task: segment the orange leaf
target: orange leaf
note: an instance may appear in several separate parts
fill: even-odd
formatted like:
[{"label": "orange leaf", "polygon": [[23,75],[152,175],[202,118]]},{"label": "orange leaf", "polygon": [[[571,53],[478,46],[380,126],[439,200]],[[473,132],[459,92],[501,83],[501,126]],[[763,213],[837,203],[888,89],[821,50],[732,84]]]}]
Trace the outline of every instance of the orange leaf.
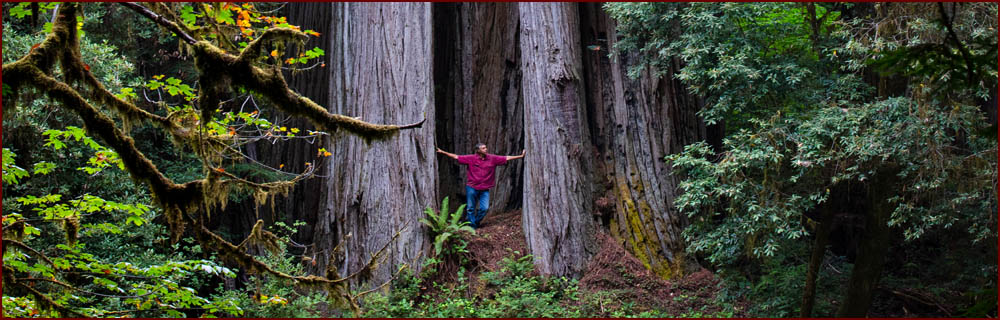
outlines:
[{"label": "orange leaf", "polygon": [[310,166],[312,165],[311,162],[305,162],[305,166],[309,167]]},{"label": "orange leaf", "polygon": [[105,274],[111,274],[112,272],[112,271],[108,269],[104,269],[103,272]]},{"label": "orange leaf", "polygon": [[327,157],[331,156],[333,154],[331,153],[327,151],[328,152],[324,152],[323,155]]},{"label": "orange leaf", "polygon": [[29,52],[32,51],[40,46],[40,43],[36,44],[34,44],[29,51]]},{"label": "orange leaf", "polygon": [[290,64],[294,63],[295,59],[293,58],[288,58],[285,62],[289,64]]},{"label": "orange leaf", "polygon": [[278,52],[276,49],[274,50],[269,54],[273,57],[277,57],[278,56]]},{"label": "orange leaf", "polygon": [[279,169],[284,169],[282,168],[286,165],[284,164],[280,164],[279,167]]},{"label": "orange leaf", "polygon": [[215,170],[218,172],[225,172],[225,169],[223,168],[216,168]]},{"label": "orange leaf", "polygon": [[325,66],[325,63],[321,63],[321,67],[324,68],[325,68],[326,64]]},{"label": "orange leaf", "polygon": [[88,64],[84,64],[84,69],[88,71],[90,71],[90,66]]}]

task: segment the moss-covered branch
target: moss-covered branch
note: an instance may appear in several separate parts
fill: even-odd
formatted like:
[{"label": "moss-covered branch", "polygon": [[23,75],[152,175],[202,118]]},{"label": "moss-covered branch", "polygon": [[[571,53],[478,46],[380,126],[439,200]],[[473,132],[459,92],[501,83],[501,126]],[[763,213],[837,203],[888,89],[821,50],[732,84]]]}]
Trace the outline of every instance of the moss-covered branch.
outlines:
[{"label": "moss-covered branch", "polygon": [[200,73],[225,76],[232,87],[241,88],[260,94],[269,100],[279,109],[287,114],[306,118],[321,130],[330,131],[341,129],[367,140],[382,140],[392,137],[401,130],[421,127],[425,120],[410,124],[400,125],[390,125],[374,124],[344,115],[330,113],[323,107],[291,90],[278,68],[264,69],[253,64],[263,43],[269,39],[275,41],[294,39],[304,39],[305,35],[295,30],[278,28],[268,30],[238,57],[224,52],[207,41],[201,41],[194,45],[195,61]]},{"label": "moss-covered branch", "polygon": [[[400,130],[420,128],[426,119],[413,123],[401,125],[389,125],[373,124],[343,115],[329,113],[326,109],[307,98],[301,96],[289,89],[287,84],[278,68],[266,70],[252,64],[258,59],[265,45],[272,43],[303,42],[308,36],[299,31],[287,28],[276,28],[268,30],[248,45],[239,56],[233,56],[206,41],[197,41],[187,33],[176,23],[138,4],[127,2],[122,4],[181,36],[184,41],[194,46],[196,62],[201,76],[226,77],[213,82],[228,83],[234,87],[244,88],[262,95],[275,104],[278,109],[290,115],[304,117],[322,130],[329,131],[343,129],[366,140],[382,140],[392,137]],[[215,99],[205,99],[211,101],[202,101],[203,115],[210,115],[215,109],[203,107],[216,103]],[[223,88],[208,88],[215,91]],[[202,80],[203,90],[207,88]],[[216,94],[207,93],[211,96]]]},{"label": "moss-covered branch", "polygon": [[17,285],[26,290],[36,297],[36,304],[41,308],[51,308],[63,315],[78,318],[86,317],[87,316],[60,304],[36,289],[31,286],[21,283],[17,283]]},{"label": "moss-covered branch", "polygon": [[8,239],[2,239],[4,250],[6,250],[7,246],[11,246],[20,248],[20,249],[28,251],[38,259],[43,261],[52,266],[56,266],[47,256],[31,247],[20,241]]}]

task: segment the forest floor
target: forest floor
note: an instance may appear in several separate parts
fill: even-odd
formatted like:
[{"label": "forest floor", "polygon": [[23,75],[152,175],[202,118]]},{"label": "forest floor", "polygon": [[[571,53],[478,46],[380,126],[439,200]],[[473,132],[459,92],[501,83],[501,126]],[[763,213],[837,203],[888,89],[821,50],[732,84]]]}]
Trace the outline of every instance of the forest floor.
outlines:
[{"label": "forest floor", "polygon": [[[723,306],[719,305],[716,298],[720,289],[720,282],[713,273],[704,269],[696,270],[679,279],[663,280],[644,267],[642,263],[609,235],[602,232],[598,234],[599,250],[587,266],[579,283],[580,294],[611,294],[616,298],[600,308],[614,310],[628,303],[633,311],[657,310],[660,315],[710,315],[731,313],[733,317],[746,317],[747,303],[738,302],[725,307],[733,310],[723,310]],[[467,236],[468,248],[475,266],[470,272],[470,278],[483,272],[498,270],[504,257],[520,257],[526,254],[527,248],[521,222],[521,212],[517,210],[488,215],[476,235]]]}]

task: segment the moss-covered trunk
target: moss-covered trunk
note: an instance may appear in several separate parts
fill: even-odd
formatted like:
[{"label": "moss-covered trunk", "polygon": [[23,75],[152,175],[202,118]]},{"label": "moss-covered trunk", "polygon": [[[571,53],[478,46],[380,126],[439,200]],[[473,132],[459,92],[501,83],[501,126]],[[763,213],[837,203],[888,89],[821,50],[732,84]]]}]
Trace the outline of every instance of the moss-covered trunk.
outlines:
[{"label": "moss-covered trunk", "polygon": [[[352,136],[336,135],[332,138],[330,162],[334,164],[325,172],[329,199],[319,215],[314,240],[318,252],[316,262],[321,266],[326,264],[332,250],[343,236],[350,235],[342,247],[344,253],[335,265],[342,274],[350,274],[362,269],[374,251],[383,246],[400,228],[407,227],[385,253],[385,259],[372,274],[364,274],[356,280],[376,285],[388,280],[399,264],[412,262],[425,251],[426,243],[422,226],[417,222],[424,208],[438,203],[437,166],[434,149],[435,122],[429,121],[420,128],[403,132],[389,141],[370,143]],[[333,10],[333,27],[327,37],[331,44],[329,69],[332,98],[329,105],[331,111],[377,123],[408,123],[435,117],[434,98],[432,90],[431,13],[430,3],[337,3]]]},{"label": "moss-covered trunk", "polygon": [[[518,155],[524,146],[523,109],[521,89],[520,50],[518,46],[518,12],[516,3],[436,3],[434,7],[434,37],[435,89],[437,108],[437,147],[459,154],[472,154],[476,142],[486,143],[493,154]],[[523,161],[512,161],[496,169],[496,187],[490,189],[491,212],[521,208]],[[439,171],[441,197],[450,196],[455,207],[464,202],[466,168],[449,160],[440,162]]]},{"label": "moss-covered trunk", "polygon": [[580,276],[589,259],[595,252],[595,242],[592,213],[593,203],[593,187],[591,179],[593,156],[587,125],[578,23],[579,17],[577,3],[520,3],[520,47],[525,111],[524,124],[526,145],[524,203],[522,214],[524,230],[530,253],[536,257],[535,262],[541,274]]},{"label": "moss-covered trunk", "polygon": [[596,4],[580,4],[582,46],[589,48],[583,55],[587,94],[587,111],[591,115],[589,128],[597,156],[595,184],[599,186],[598,210],[613,236],[623,242],[626,248],[648,268],[665,279],[679,275],[691,264],[684,256],[684,246],[681,235],[687,219],[671,206],[677,190],[678,179],[663,158],[667,155],[682,151],[684,145],[709,138],[711,132],[695,114],[704,103],[700,99],[688,93],[684,85],[672,76],[680,66],[677,62],[661,78],[656,77],[652,69],[644,70],[636,80],[627,76],[628,69],[638,62],[638,55],[625,53],[613,59],[608,57],[608,48],[614,47],[617,37],[614,21]]}]

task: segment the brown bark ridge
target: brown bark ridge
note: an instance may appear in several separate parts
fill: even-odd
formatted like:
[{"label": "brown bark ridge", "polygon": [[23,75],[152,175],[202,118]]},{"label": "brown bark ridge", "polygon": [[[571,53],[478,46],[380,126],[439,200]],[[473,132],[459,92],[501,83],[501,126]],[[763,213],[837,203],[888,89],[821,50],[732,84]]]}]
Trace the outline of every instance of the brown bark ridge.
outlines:
[{"label": "brown bark ridge", "polygon": [[[374,286],[389,280],[399,264],[414,262],[426,249],[423,229],[417,221],[426,206],[436,207],[438,185],[434,146],[435,124],[429,121],[421,127],[400,132],[394,139],[370,144],[353,136],[335,134],[331,139],[331,165],[325,173],[329,198],[320,212],[313,237],[317,248],[316,262],[320,270],[324,270],[334,248],[342,238],[347,237],[335,266],[344,275],[361,270],[373,252],[387,243],[399,229],[406,227],[397,240],[385,250],[385,259],[373,272],[360,275],[356,283]],[[331,111],[376,123],[414,122],[427,118],[433,119],[435,113],[432,89],[431,32],[431,6],[425,3],[338,3],[333,5],[333,26],[328,38],[331,42],[330,61],[327,66],[330,71]]]},{"label": "brown bark ridge", "polygon": [[[435,35],[435,73],[438,130],[437,135],[438,147],[459,154],[471,154],[476,143],[481,142],[487,144],[491,153],[505,155],[518,155],[523,148],[524,136],[521,90],[520,51],[518,45],[518,11],[516,3],[434,3]],[[490,191],[491,213],[521,208],[523,183],[523,161],[512,161],[496,170],[496,186]],[[465,202],[466,167],[442,157],[439,176],[442,196],[450,196],[455,207]]]},{"label": "brown bark ridge", "polygon": [[608,48],[615,45],[617,35],[614,21],[596,4],[581,4],[581,34],[586,50],[583,55],[587,89],[587,108],[591,118],[591,134],[598,158],[595,182],[602,189],[596,192],[604,196],[597,200],[598,210],[614,237],[618,240],[649,269],[665,279],[680,276],[693,263],[684,256],[684,244],[681,235],[687,219],[672,206],[679,181],[663,157],[682,151],[684,145],[707,139],[709,131],[696,113],[704,104],[701,100],[688,92],[682,83],[672,76],[680,67],[678,61],[661,77],[655,77],[655,70],[645,69],[637,80],[627,77],[628,68],[638,62],[637,54],[622,54],[609,59]]},{"label": "brown bark ridge", "polygon": [[522,215],[524,232],[530,253],[535,256],[535,265],[542,274],[573,276],[580,276],[586,263],[595,251],[594,225],[592,215],[592,184],[589,177],[592,166],[583,91],[584,87],[581,63],[581,52],[578,27],[579,21],[578,6],[574,3],[519,3],[521,64],[523,75],[522,84],[525,109],[524,125],[526,146],[524,202]]}]

